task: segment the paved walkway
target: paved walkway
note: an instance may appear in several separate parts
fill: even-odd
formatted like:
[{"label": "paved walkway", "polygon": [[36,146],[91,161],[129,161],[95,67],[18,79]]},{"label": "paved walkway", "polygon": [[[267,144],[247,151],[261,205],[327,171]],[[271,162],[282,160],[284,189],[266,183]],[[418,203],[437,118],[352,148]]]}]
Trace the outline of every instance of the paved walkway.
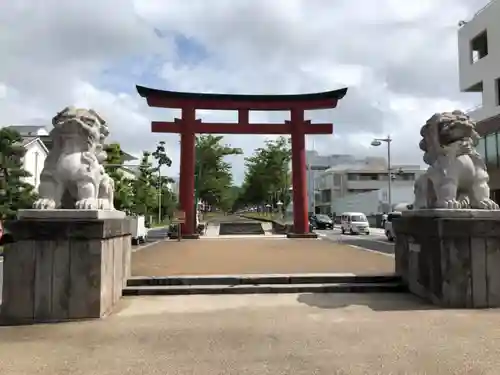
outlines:
[{"label": "paved walkway", "polygon": [[95,375],[145,374],[150,375],[216,375],[332,375],[336,374],[357,375],[421,374],[444,375],[498,375],[500,366],[498,351],[500,344],[500,313],[495,310],[470,311],[466,310],[436,310],[412,297],[403,295],[329,295],[300,294],[291,295],[142,297],[123,299],[121,311],[102,321],[19,327],[0,327],[0,374],[17,375]]},{"label": "paved walkway", "polygon": [[245,238],[206,238],[198,240],[166,241],[148,247],[132,254],[132,276],[156,276],[210,274],[226,274],[327,273],[331,272],[365,274],[384,273],[394,272],[394,258],[384,255],[325,240],[297,239],[287,239],[282,236],[249,236]]}]

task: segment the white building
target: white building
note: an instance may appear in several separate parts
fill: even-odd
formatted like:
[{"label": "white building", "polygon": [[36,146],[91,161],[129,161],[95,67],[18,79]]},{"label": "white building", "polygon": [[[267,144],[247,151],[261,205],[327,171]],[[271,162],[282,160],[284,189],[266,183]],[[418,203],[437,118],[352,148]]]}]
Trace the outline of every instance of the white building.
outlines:
[{"label": "white building", "polygon": [[459,69],[460,88],[462,92],[476,92],[480,94],[482,100],[480,105],[469,112],[470,116],[477,121],[477,130],[483,137],[477,147],[478,152],[482,155],[485,160],[490,178],[491,198],[500,203],[500,87],[500,0],[493,0],[481,9],[468,21],[460,21],[458,33]]},{"label": "white building", "polygon": [[460,88],[462,92],[476,92],[481,94],[482,104],[469,113],[475,120],[480,121],[500,115],[500,1],[494,0],[478,12],[468,21],[460,21],[458,33],[459,61],[459,72]]},{"label": "white building", "polygon": [[[362,212],[368,215],[390,210],[389,203],[387,166],[373,161],[361,163],[335,166],[328,169],[315,179],[315,184],[319,193],[316,200],[316,205],[321,213],[340,213],[347,210]],[[401,203],[412,203],[414,194],[414,183],[420,174],[425,173],[417,165],[394,165],[392,170],[391,197],[392,206]]]},{"label": "white building", "polygon": [[342,165],[344,166],[363,165],[377,166],[380,168],[386,168],[386,161],[384,158],[376,157],[368,157],[360,159],[353,155],[345,154],[320,155],[316,150],[308,150],[306,153],[307,177],[307,186],[308,208],[308,212],[316,212],[320,210],[317,203],[321,200],[320,194],[321,194],[320,190],[317,185],[318,177],[322,176],[324,172],[330,168]]},{"label": "white building", "polygon": [[22,179],[33,186],[35,191],[37,191],[40,183],[40,177],[44,164],[46,158],[48,154],[48,150],[41,137],[49,135],[44,126],[26,126],[9,126],[8,128],[16,130],[22,135],[22,144],[25,149],[25,154],[23,160],[23,169],[31,175],[28,177]]},{"label": "white building", "polygon": [[24,178],[24,181],[31,184],[34,188],[35,191],[37,191],[40,183],[40,176],[44,166],[45,160],[48,154],[48,150],[40,138],[35,136],[36,137],[23,137],[23,145],[26,151],[23,160],[23,167],[25,171],[29,172],[31,176]]}]

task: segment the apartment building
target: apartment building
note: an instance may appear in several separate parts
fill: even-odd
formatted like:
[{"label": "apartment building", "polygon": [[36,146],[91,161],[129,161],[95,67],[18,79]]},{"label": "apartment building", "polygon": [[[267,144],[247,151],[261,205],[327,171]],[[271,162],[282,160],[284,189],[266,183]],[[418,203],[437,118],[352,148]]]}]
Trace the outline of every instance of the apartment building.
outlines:
[{"label": "apartment building", "polygon": [[500,0],[493,0],[473,15],[471,19],[459,22],[458,39],[459,61],[459,71],[460,91],[465,92],[474,92],[480,94],[481,104],[467,113],[477,121],[477,130],[483,137],[478,146],[478,150],[483,156],[486,162],[490,176],[490,185],[492,189],[492,197],[495,201],[500,202],[500,159],[499,155],[500,107]]},{"label": "apartment building", "polygon": [[316,206],[321,213],[338,213],[345,210],[345,207],[350,207],[355,211],[371,214],[391,211],[393,206],[400,203],[412,203],[414,195],[414,181],[425,171],[416,165],[394,165],[392,169],[391,194],[392,207],[389,207],[388,176],[387,166],[379,163],[365,163],[346,165],[340,165],[330,168],[317,177],[315,182],[318,192]]},{"label": "apartment building", "polygon": [[306,153],[307,177],[307,185],[308,211],[319,213],[320,209],[317,204],[321,199],[321,193],[317,185],[317,179],[326,171],[330,168],[342,165],[363,165],[378,166],[385,169],[387,164],[385,159],[380,157],[369,157],[361,158],[348,154],[338,154],[322,155],[314,150],[308,150]]}]

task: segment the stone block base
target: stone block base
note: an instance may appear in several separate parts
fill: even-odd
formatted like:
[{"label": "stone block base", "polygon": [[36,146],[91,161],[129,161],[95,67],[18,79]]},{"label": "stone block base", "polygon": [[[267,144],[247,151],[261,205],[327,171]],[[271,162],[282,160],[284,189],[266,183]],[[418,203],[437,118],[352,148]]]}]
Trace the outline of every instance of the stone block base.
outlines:
[{"label": "stone block base", "polygon": [[395,257],[397,274],[401,276],[411,292],[426,299],[439,306],[453,308],[479,308],[500,307],[500,211],[472,210],[417,210],[404,212],[401,218],[394,219],[393,223],[396,234]]},{"label": "stone block base", "polygon": [[319,236],[315,233],[305,233],[301,234],[295,233],[287,233],[287,238],[296,239],[317,239],[318,237]]},{"label": "stone block base", "polygon": [[4,255],[4,279],[3,284],[2,319],[3,323],[24,324],[43,322],[52,322],[103,317],[111,312],[116,302],[120,299],[130,273],[131,249],[130,223],[123,215],[106,213],[92,215],[87,211],[82,211],[80,219],[77,212],[60,214],[58,218],[48,218],[46,212],[38,215],[34,212],[25,213],[18,219],[7,224],[16,241],[5,248]]}]

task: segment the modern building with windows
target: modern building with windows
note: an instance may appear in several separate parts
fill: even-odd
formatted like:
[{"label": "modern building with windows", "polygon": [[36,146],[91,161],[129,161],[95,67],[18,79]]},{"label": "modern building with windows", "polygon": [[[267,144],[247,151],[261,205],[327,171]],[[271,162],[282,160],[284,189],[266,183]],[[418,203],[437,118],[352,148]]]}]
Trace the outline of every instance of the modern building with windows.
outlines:
[{"label": "modern building with windows", "polygon": [[414,182],[424,171],[417,165],[393,165],[392,169],[391,192],[391,201],[393,207],[389,207],[388,178],[387,164],[372,163],[366,161],[348,165],[339,165],[330,168],[317,177],[315,182],[318,192],[316,204],[320,213],[339,213],[345,211],[363,212],[367,215],[372,215],[381,212],[389,212],[397,204],[405,203],[409,204],[413,202],[414,192]]},{"label": "modern building with windows", "polygon": [[307,186],[308,208],[308,212],[320,213],[320,208],[318,202],[321,202],[321,192],[317,185],[318,178],[331,168],[341,165],[370,165],[372,166],[377,165],[381,168],[386,168],[386,160],[381,157],[370,157],[360,158],[354,155],[346,154],[338,154],[322,155],[314,150],[308,150],[306,153],[307,179]]},{"label": "modern building with windows", "polygon": [[500,0],[492,0],[469,20],[459,22],[458,38],[460,91],[465,92],[475,92],[480,94],[481,104],[467,113],[477,122],[477,130],[484,137],[478,146],[478,150],[485,159],[490,177],[490,186],[492,190],[492,197],[495,201],[500,202],[500,176],[499,145],[500,119]]}]

